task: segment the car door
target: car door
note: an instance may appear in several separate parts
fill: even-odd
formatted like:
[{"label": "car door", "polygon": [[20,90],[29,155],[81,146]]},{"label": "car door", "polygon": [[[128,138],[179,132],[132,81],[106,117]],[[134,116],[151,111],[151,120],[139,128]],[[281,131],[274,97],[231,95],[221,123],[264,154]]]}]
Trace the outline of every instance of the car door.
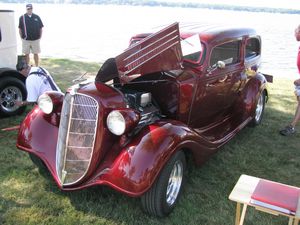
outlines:
[{"label": "car door", "polygon": [[[195,96],[190,119],[190,125],[195,128],[198,128],[212,124],[221,120],[228,114],[230,108],[236,99],[241,79],[241,65],[240,54],[241,40],[236,40],[230,42],[219,44],[210,51],[208,69],[203,72],[198,78],[197,90]],[[221,61],[225,63],[225,67],[223,68],[218,67],[218,61]]]},{"label": "car door", "polygon": [[243,67],[241,57],[241,53],[242,39],[237,39],[239,40],[234,40],[217,46],[213,49],[211,55],[210,66],[213,67],[219,60],[225,63],[225,67],[218,70],[213,71],[212,75],[218,77],[218,84],[221,88],[221,101],[220,105],[222,106],[223,110],[227,115],[227,112],[235,102],[237,98],[241,83],[241,78]]}]

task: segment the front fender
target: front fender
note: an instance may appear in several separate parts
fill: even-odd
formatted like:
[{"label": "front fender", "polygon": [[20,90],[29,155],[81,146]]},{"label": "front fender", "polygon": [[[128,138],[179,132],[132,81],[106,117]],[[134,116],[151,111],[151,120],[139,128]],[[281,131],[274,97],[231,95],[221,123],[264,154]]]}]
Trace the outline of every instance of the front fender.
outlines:
[{"label": "front fender", "polygon": [[120,143],[118,140],[107,153],[103,160],[98,162],[98,167],[90,178],[78,185],[70,187],[63,187],[60,183],[56,171],[56,146],[58,135],[58,129],[60,117],[58,114],[46,115],[36,106],[27,116],[20,127],[18,138],[17,147],[22,150],[35,154],[45,163],[59,187],[64,190],[76,190],[95,185],[107,185],[130,196],[139,196],[146,192],[152,185],[163,167],[172,155],[178,150],[190,150],[194,157],[196,163],[204,163],[208,157],[216,151],[218,145],[209,142],[184,124],[178,121],[169,120],[159,121],[153,124],[147,126],[135,136],[129,140],[128,144],[120,148]]},{"label": "front fender", "polygon": [[163,121],[165,122],[160,122],[150,125],[146,128],[123,149],[112,165],[105,174],[103,174],[99,180],[105,180],[106,183],[114,188],[131,196],[139,196],[146,192],[152,185],[163,167],[175,151],[184,148],[188,148],[197,143],[194,139],[198,136],[185,125],[177,121]]},{"label": "front fender", "polygon": [[19,130],[18,137],[16,145],[20,150],[26,151],[37,156],[44,162],[51,173],[56,183],[60,186],[56,173],[55,165],[56,159],[56,146],[58,135],[58,130],[60,119],[59,113],[53,113],[48,115],[43,113],[39,107],[35,106],[27,115],[23,121],[21,125]]}]

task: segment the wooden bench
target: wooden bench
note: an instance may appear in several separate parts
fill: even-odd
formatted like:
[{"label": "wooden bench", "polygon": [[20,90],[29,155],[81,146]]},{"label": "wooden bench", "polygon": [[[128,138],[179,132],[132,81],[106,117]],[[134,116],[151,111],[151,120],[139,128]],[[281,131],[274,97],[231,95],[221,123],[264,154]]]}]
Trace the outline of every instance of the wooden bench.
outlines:
[{"label": "wooden bench", "polygon": [[[258,210],[275,215],[282,215],[288,217],[289,219],[288,225],[297,225],[299,224],[300,214],[300,198],[297,199],[298,203],[295,215],[288,214],[284,213],[268,208],[262,207],[263,206],[254,205],[251,201],[251,197],[257,185],[261,179],[256,177],[245,175],[241,175],[230,195],[229,194],[229,199],[233,201],[237,202],[236,211],[235,225],[243,225],[246,213],[247,207],[247,206],[251,206]],[[243,205],[242,214],[241,211],[241,206]],[[282,185],[283,184],[277,183],[278,184]],[[291,187],[293,186],[288,186]]]}]

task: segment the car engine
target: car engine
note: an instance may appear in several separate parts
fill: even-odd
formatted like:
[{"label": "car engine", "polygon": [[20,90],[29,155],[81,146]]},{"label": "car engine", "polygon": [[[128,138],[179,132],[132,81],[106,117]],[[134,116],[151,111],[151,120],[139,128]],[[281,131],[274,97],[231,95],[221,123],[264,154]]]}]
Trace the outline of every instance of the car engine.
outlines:
[{"label": "car engine", "polygon": [[127,107],[130,108],[137,110],[141,114],[141,118],[139,122],[138,127],[142,127],[144,126],[152,123],[158,119],[161,118],[161,113],[159,107],[155,101],[152,97],[152,94],[149,92],[141,92],[133,90],[123,89],[122,91],[124,94],[127,103]]}]

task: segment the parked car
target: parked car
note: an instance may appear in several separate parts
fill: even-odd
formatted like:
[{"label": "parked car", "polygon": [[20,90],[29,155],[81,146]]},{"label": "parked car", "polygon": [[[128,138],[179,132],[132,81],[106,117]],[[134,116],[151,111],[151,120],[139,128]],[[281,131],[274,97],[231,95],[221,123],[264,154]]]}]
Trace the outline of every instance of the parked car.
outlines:
[{"label": "parked car", "polygon": [[96,185],[106,185],[129,196],[140,197],[143,209],[148,213],[160,217],[168,215],[176,205],[186,179],[187,157],[189,153],[197,164],[202,164],[214,153],[247,125],[255,126],[261,123],[268,94],[266,77],[258,71],[261,58],[261,39],[252,28],[236,28],[212,25],[184,24],[180,30],[177,22],[157,32],[141,34],[132,37],[130,47],[118,56],[107,60],[102,66],[93,82],[77,84],[68,89],[65,95],[55,92],[49,92],[39,97],[38,104],[27,116],[23,122],[19,131],[17,147],[29,153],[33,161],[40,167],[44,164],[52,175],[59,188],[66,191],[81,189]]},{"label": "parked car", "polygon": [[18,60],[17,51],[16,31],[15,28],[14,11],[10,10],[0,10],[0,117],[5,116],[17,115],[24,112],[26,106],[19,107],[14,103],[17,101],[21,101],[26,99],[27,94],[25,86],[25,77],[16,70],[17,60]]}]

